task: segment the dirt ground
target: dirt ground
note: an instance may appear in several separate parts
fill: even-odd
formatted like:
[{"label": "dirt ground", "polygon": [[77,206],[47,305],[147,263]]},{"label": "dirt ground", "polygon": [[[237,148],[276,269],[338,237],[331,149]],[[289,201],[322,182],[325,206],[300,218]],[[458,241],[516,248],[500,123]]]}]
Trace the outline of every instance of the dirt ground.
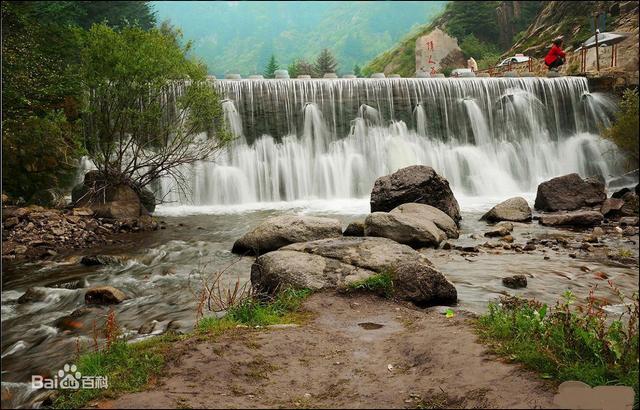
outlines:
[{"label": "dirt ground", "polygon": [[452,318],[447,318],[435,309],[425,312],[368,295],[345,296],[326,292],[312,295],[303,306],[313,315],[305,325],[263,329],[242,329],[206,342],[187,342],[185,352],[177,362],[168,366],[166,373],[150,390],[123,396],[115,400],[99,403],[100,408],[333,408],[550,408],[557,388],[515,364],[508,364],[489,354],[484,346],[479,344],[467,317],[459,312]]}]

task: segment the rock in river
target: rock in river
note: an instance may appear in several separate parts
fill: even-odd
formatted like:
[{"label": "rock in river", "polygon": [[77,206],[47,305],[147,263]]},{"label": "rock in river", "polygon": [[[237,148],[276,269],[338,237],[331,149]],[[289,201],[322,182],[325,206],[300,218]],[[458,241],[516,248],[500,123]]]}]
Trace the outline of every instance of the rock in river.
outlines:
[{"label": "rock in river", "polygon": [[537,210],[548,211],[576,210],[583,207],[592,206],[600,204],[606,199],[606,195],[603,183],[595,179],[591,178],[582,179],[578,174],[574,173],[551,179],[542,183],[538,187],[534,206]]},{"label": "rock in river", "polygon": [[481,219],[491,222],[509,221],[516,222],[527,222],[532,220],[532,211],[527,201],[521,197],[515,197],[506,200],[496,205],[489,211],[483,215]]},{"label": "rock in river", "polygon": [[232,253],[243,254],[249,254],[260,255],[280,248],[289,244],[342,236],[342,232],[340,222],[335,219],[309,216],[287,215],[284,215],[270,218],[262,222],[253,230],[247,233],[235,242],[232,249]]},{"label": "rock in river", "polygon": [[509,235],[512,231],[514,227],[512,223],[504,221],[499,223],[491,230],[486,232],[483,236],[490,237],[505,237]]},{"label": "rock in river", "polygon": [[259,290],[269,293],[288,287],[313,289],[342,288],[353,282],[384,272],[390,273],[394,279],[395,296],[401,299],[409,300],[421,306],[444,302],[455,303],[457,296],[455,288],[440,272],[435,269],[425,257],[407,246],[385,238],[367,237],[343,237],[345,238],[326,239],[290,245],[273,252],[267,253],[258,258],[251,268],[251,281]]},{"label": "rock in river", "polygon": [[102,305],[111,304],[117,304],[121,302],[126,299],[126,295],[120,290],[111,286],[102,286],[89,289],[85,294],[85,304],[98,304]]},{"label": "rock in river", "polygon": [[525,275],[514,275],[514,276],[502,278],[502,282],[504,286],[510,288],[515,289],[527,287],[527,280]]},{"label": "rock in river", "polygon": [[574,211],[576,212],[554,213],[545,214],[540,217],[540,224],[551,226],[566,226],[587,227],[600,225],[603,219],[603,215],[599,212],[595,211]]},{"label": "rock in river", "polygon": [[413,203],[409,203],[398,206],[388,213],[382,212],[371,213],[365,220],[365,235],[386,238],[417,248],[422,247],[436,247],[447,238],[458,238],[458,231],[455,222],[446,214],[438,209],[428,205]]},{"label": "rock in river", "polygon": [[448,181],[443,177],[437,174],[433,168],[426,166],[416,165],[403,168],[390,175],[381,177],[376,180],[370,198],[371,212],[388,212],[400,205],[407,203],[420,203],[430,205],[443,211],[457,223],[461,220],[459,205],[450,188]]}]

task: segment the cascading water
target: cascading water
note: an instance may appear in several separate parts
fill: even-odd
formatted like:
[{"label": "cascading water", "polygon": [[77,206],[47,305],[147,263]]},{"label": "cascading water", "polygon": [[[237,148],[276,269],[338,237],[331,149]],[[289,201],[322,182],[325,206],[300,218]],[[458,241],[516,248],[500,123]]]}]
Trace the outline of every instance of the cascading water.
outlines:
[{"label": "cascading water", "polygon": [[[448,178],[455,192],[465,196],[500,196],[535,191],[537,184],[546,179],[570,172],[577,172],[584,176],[598,175],[606,178],[618,172],[615,148],[597,135],[599,125],[607,125],[613,110],[613,103],[604,95],[590,94],[585,78],[566,77],[562,78],[428,79],[261,80],[215,81],[212,85],[222,97],[226,122],[237,139],[212,163],[195,164],[182,171],[192,179],[192,194],[187,198],[174,198],[177,204],[202,205],[226,205],[262,202],[367,197],[376,178],[408,165],[419,164],[429,165]],[[161,191],[166,191],[172,184],[164,180]]]}]

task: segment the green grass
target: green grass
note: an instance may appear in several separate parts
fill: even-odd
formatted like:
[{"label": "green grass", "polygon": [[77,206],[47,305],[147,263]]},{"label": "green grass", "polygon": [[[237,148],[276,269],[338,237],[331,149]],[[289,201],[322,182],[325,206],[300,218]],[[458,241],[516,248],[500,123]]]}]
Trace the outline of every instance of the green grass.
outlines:
[{"label": "green grass", "polygon": [[53,404],[53,408],[77,408],[85,406],[89,401],[99,398],[110,398],[123,393],[139,391],[145,387],[151,379],[160,374],[165,364],[173,344],[184,337],[173,334],[168,334],[134,343],[128,343],[123,340],[118,340],[107,350],[81,354],[76,363],[79,372],[85,376],[106,376],[108,380],[108,389],[95,389],[61,390]]},{"label": "green grass", "polygon": [[245,325],[253,327],[287,323],[300,323],[308,317],[300,309],[302,302],[312,292],[307,289],[300,290],[286,289],[270,300],[260,300],[256,298],[250,298],[229,309],[223,318],[210,317],[203,318],[198,322],[194,333],[180,336],[173,334],[169,334],[130,344],[119,338],[109,349],[81,354],[76,362],[79,371],[85,376],[108,376],[109,389],[95,389],[61,390],[52,405],[56,408],[78,408],[86,406],[92,400],[116,397],[121,394],[143,390],[154,378],[160,375],[171,353],[176,351],[173,343],[194,337],[199,338],[209,338],[218,336],[240,325]]},{"label": "green grass", "polygon": [[294,323],[302,321],[305,315],[299,311],[300,306],[305,298],[311,294],[311,290],[307,289],[298,290],[292,289],[286,289],[277,294],[272,300],[260,300],[256,298],[250,298],[245,300],[229,309],[224,317],[221,318],[209,317],[201,319],[196,327],[201,334],[217,334],[222,332],[227,329],[235,327],[239,325],[245,325],[253,327],[258,326],[265,326],[277,324]]},{"label": "green grass", "polygon": [[347,285],[347,291],[363,291],[377,293],[389,298],[393,295],[393,283],[392,276],[390,272],[385,271],[378,274],[373,275],[365,279],[353,282]]},{"label": "green grass", "polygon": [[[597,298],[590,296],[585,307],[573,307],[574,297],[568,291],[552,312],[544,305],[537,302],[514,298],[503,298],[501,304],[490,304],[488,313],[477,320],[477,328],[482,340],[491,346],[496,353],[514,360],[542,373],[542,377],[561,381],[578,380],[593,386],[604,385],[624,385],[633,387],[636,393],[636,404],[638,399],[638,294],[634,295],[628,308],[625,321],[609,317],[595,305]],[[629,298],[622,298],[625,302],[629,302]]]}]

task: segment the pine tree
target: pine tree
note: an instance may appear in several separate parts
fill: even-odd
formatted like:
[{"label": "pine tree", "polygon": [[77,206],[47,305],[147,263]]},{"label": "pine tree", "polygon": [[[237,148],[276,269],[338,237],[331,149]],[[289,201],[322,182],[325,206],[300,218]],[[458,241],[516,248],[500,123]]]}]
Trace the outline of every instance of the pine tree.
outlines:
[{"label": "pine tree", "polygon": [[360,66],[357,64],[355,64],[353,70],[355,76],[359,78],[362,77],[362,74]]},{"label": "pine tree", "polygon": [[324,74],[329,73],[335,73],[338,64],[335,59],[330,50],[325,48],[321,52],[316,61],[314,67],[317,77],[323,77]]},{"label": "pine tree", "polygon": [[264,78],[275,78],[275,71],[279,69],[280,68],[276,60],[275,55],[272,55],[265,69],[263,74]]}]

